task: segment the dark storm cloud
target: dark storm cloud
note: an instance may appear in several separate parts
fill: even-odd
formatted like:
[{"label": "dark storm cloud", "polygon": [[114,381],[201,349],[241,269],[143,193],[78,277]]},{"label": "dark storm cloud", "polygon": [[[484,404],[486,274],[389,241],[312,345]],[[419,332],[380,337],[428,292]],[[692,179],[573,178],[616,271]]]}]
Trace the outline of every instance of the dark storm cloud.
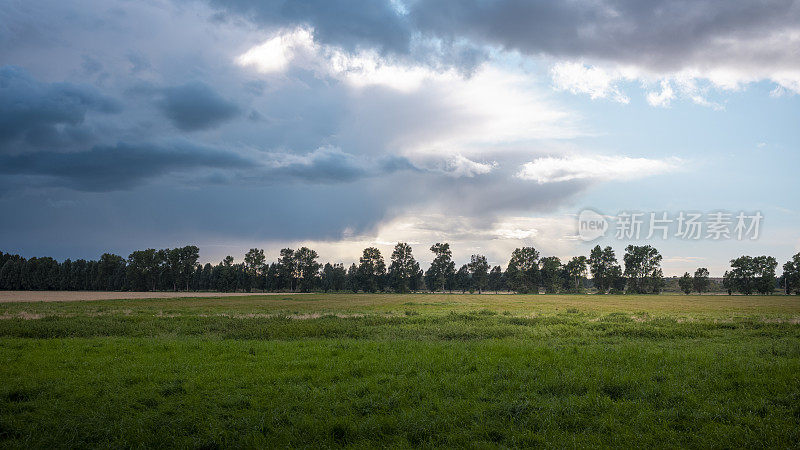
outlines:
[{"label": "dark storm cloud", "polygon": [[[448,65],[473,66],[488,57],[482,45],[498,46],[530,55],[547,55],[555,57],[604,59],[609,61],[643,65],[653,69],[676,70],[689,64],[723,63],[731,65],[765,62],[797,68],[798,50],[776,48],[750,47],[751,41],[769,37],[771,33],[800,29],[800,2],[793,0],[732,1],[728,0],[587,0],[565,1],[491,0],[412,0],[404,2],[368,1],[261,2],[246,0],[227,2],[212,0],[212,5],[230,13],[241,15],[261,25],[272,27],[307,25],[315,29],[315,38],[321,42],[350,48],[359,46],[402,55],[410,55],[421,62],[435,66]],[[440,48],[433,50],[418,42],[420,38],[433,38]],[[399,12],[394,3],[405,3],[406,14]]]},{"label": "dark storm cloud", "polygon": [[7,144],[18,139],[24,139],[28,144],[39,145],[56,143],[63,139],[81,138],[81,131],[74,128],[83,123],[88,112],[109,113],[119,112],[121,108],[118,102],[89,86],[84,86],[67,83],[43,83],[38,81],[22,68],[11,66],[0,67],[0,151],[6,149]]},{"label": "dark storm cloud", "polygon": [[351,181],[364,177],[367,173],[367,168],[353,155],[345,153],[338,149],[328,148],[322,148],[306,156],[298,158],[274,169],[274,175],[302,178],[309,181],[328,182],[338,181],[342,182]]},{"label": "dark storm cloud", "polygon": [[225,99],[206,84],[198,82],[193,82],[182,85],[163,89],[163,97],[159,102],[159,107],[178,129],[185,131],[192,131],[210,128],[217,126],[224,122],[233,118],[240,114],[240,109],[236,104]]},{"label": "dark storm cloud", "polygon": [[248,160],[234,153],[183,143],[165,147],[150,145],[133,145],[121,143],[114,146],[98,146],[83,152],[60,153],[47,151],[14,155],[0,156],[0,174],[11,175],[34,175],[50,177],[56,180],[53,184],[72,188],[77,190],[103,192],[128,189],[141,184],[146,180],[171,172],[199,168],[248,168],[252,163]]},{"label": "dark storm cloud", "polygon": [[389,206],[381,195],[369,188],[368,181],[366,185],[353,183],[332,185],[301,184],[242,187],[226,185],[203,189],[168,189],[161,185],[143,185],[127,191],[117,191],[98,195],[66,190],[31,190],[15,195],[0,196],[0,209],[15,212],[4,217],[0,224],[0,249],[33,256],[49,255],[60,258],[96,258],[104,252],[111,251],[126,255],[134,249],[193,244],[200,245],[203,261],[216,245],[246,242],[251,245],[268,240],[293,241],[310,237],[338,239],[345,228],[359,232],[372,226]]},{"label": "dark storm cloud", "polygon": [[488,58],[488,51],[481,46],[456,38],[451,38],[431,33],[437,39],[433,42],[419,41],[419,30],[409,18],[401,1],[381,0],[328,0],[298,1],[286,0],[267,2],[248,0],[235,0],[231,1],[209,0],[210,4],[221,11],[213,16],[211,20],[217,22],[225,20],[228,14],[246,18],[259,25],[273,29],[301,26],[312,28],[315,41],[352,50],[362,49],[375,50],[384,55],[400,56],[436,68],[456,68],[465,73],[469,73],[479,64]]},{"label": "dark storm cloud", "polygon": [[[759,58],[756,54],[743,55],[747,50],[727,47],[732,43],[747,44],[749,39],[766,36],[775,31],[800,28],[800,3],[794,0],[733,1],[727,0],[666,0],[648,1],[626,0],[588,1],[562,1],[558,2],[514,0],[425,0],[411,3],[410,17],[421,32],[445,38],[466,38],[534,55],[543,54],[556,56],[602,58],[621,62],[638,63],[657,68],[674,68],[689,62],[703,62],[703,58],[729,58],[735,55]],[[725,49],[731,53],[712,54],[709,49]],[[774,60],[773,49],[765,49]]]},{"label": "dark storm cloud", "polygon": [[355,155],[344,152],[338,148],[324,147],[304,156],[290,155],[284,155],[274,162],[272,169],[265,171],[265,175],[272,178],[295,178],[316,183],[326,183],[349,182],[368,177],[389,174],[400,171],[415,171],[419,170],[405,158],[396,156],[373,159],[360,158]]},{"label": "dark storm cloud", "polygon": [[[247,83],[243,86],[254,105],[256,122],[248,119],[248,126],[236,128],[237,139],[247,142],[252,146],[279,149],[291,149],[298,152],[331,144],[327,139],[338,133],[342,126],[347,121],[349,100],[347,91],[339,85],[305,71],[293,71],[288,75],[294,82],[281,84],[277,89],[265,82],[258,83],[254,82]],[[352,145],[336,144],[350,153],[354,153]]]},{"label": "dark storm cloud", "polygon": [[245,16],[258,23],[273,27],[284,27],[290,25],[303,25],[313,27],[315,31],[315,37],[321,41],[351,49],[358,47],[376,48],[397,53],[406,53],[409,49],[412,30],[402,15],[395,9],[390,1],[380,0],[323,0],[301,1],[284,0],[265,2],[254,0],[236,0],[230,1],[210,0],[213,6],[232,13]]},{"label": "dark storm cloud", "polygon": [[[747,47],[775,30],[798,29],[797,2],[782,1],[610,1],[418,0],[400,1],[364,0],[260,1],[182,0],[155,2],[12,0],[0,13],[0,61],[25,67],[36,76],[14,67],[0,70],[0,206],[17,213],[0,224],[0,244],[42,249],[43,254],[68,245],[105,251],[111,242],[125,249],[203,240],[338,238],[344,230],[365,231],[389,216],[423,208],[490,221],[499,214],[554,210],[590,186],[580,181],[539,185],[513,176],[538,151],[536,142],[520,144],[525,154],[516,162],[490,132],[473,143],[459,140],[482,123],[483,116],[457,100],[457,88],[433,83],[408,92],[384,86],[354,87],[320,67],[290,64],[283,73],[264,74],[236,65],[236,57],[280,32],[304,25],[314,30],[315,45],[377,51],[392,63],[468,69],[484,62],[495,46],[558,58],[589,57],[661,67],[709,61],[749,61],[759,58],[799,65],[800,57],[780,45]],[[433,169],[461,144],[481,154],[480,162],[498,162],[491,172],[464,176]],[[414,163],[393,154],[417,150],[432,153]],[[72,84],[46,83],[37,80],[71,80]],[[88,73],[98,84],[84,87]]]},{"label": "dark storm cloud", "polygon": [[270,185],[295,181],[316,184],[344,183],[405,170],[416,170],[410,162],[401,157],[364,159],[335,148],[321,148],[306,155],[286,154],[270,154],[266,157],[241,155],[235,151],[206,147],[188,142],[181,142],[173,145],[130,144],[120,143],[114,146],[97,146],[87,151],[63,153],[44,151],[14,155],[0,156],[0,181],[3,175],[19,180],[25,176],[44,176],[52,179],[48,184],[82,191],[105,192],[133,189],[151,179],[170,173],[206,169],[213,170],[215,174],[201,179],[217,185]]},{"label": "dark storm cloud", "polygon": [[380,159],[379,166],[382,173],[392,173],[401,171],[420,172],[423,171],[410,162],[407,158],[398,156],[387,156]]},{"label": "dark storm cloud", "polygon": [[[577,194],[586,190],[591,184],[585,180],[571,180],[567,182],[542,184],[532,183],[514,176],[519,166],[512,158],[508,158],[505,165],[496,166],[491,172],[469,176],[454,177],[434,168],[429,171],[403,173],[404,179],[402,190],[392,189],[391,185],[385,187],[384,195],[392,199],[393,204],[426,207],[437,212],[460,216],[464,215],[480,221],[490,222],[500,215],[534,211],[543,212],[552,210],[568,201]],[[438,171],[441,176],[430,176]]]}]

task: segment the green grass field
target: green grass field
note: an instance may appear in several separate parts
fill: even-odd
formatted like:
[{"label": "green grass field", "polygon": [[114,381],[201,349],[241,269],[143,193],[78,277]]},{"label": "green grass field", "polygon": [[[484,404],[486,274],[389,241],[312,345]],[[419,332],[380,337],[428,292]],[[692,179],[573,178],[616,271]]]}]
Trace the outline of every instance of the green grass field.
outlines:
[{"label": "green grass field", "polygon": [[800,447],[800,298],[781,296],[756,297],[724,296],[318,295],[0,304],[0,447],[114,447],[413,446],[492,447],[497,446]]}]

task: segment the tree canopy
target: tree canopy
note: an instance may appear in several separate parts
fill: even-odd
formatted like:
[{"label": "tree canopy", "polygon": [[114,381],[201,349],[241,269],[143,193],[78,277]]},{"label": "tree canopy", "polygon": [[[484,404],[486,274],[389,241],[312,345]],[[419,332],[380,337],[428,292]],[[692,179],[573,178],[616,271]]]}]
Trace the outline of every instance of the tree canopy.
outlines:
[{"label": "tree canopy", "polygon": [[[665,286],[661,266],[662,255],[652,246],[626,246],[624,258],[624,274],[611,247],[594,246],[588,256],[574,256],[564,263],[556,256],[541,257],[534,247],[517,248],[512,252],[506,271],[499,265],[491,266],[486,255],[474,254],[456,271],[449,243],[437,243],[430,247],[434,257],[424,276],[410,244],[401,242],[395,245],[388,269],[378,247],[365,248],[358,262],[347,268],[341,263],[320,263],[318,253],[309,247],[280,249],[276,260],[270,263],[263,249],[250,248],[239,263],[230,254],[217,264],[199,264],[199,247],[192,245],[175,248],[134,250],[127,258],[110,253],[103,253],[98,260],[65,260],[60,262],[48,257],[28,258],[0,252],[0,290],[172,290],[229,292],[284,291],[418,292],[426,289],[433,292],[452,291],[509,291],[531,294],[543,289],[548,294],[584,292],[593,286],[597,293],[659,293]],[[731,269],[725,273],[721,283],[728,291],[749,295],[754,293],[771,294],[779,285],[788,293],[800,293],[800,252],[784,264],[781,278],[776,278],[777,260],[770,256],[742,256],[731,260]],[[683,292],[707,292],[711,285],[708,268],[701,267],[678,278],[673,286]]]}]

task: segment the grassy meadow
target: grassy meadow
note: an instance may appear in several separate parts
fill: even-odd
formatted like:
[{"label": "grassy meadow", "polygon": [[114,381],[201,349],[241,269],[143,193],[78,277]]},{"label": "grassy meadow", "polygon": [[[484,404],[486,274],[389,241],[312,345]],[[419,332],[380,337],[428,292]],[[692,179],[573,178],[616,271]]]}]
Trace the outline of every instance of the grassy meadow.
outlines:
[{"label": "grassy meadow", "polygon": [[0,304],[0,446],[5,447],[332,447],[434,447],[564,446],[687,447],[798,447],[800,443],[800,297],[770,296],[431,295],[304,294],[300,295]]}]

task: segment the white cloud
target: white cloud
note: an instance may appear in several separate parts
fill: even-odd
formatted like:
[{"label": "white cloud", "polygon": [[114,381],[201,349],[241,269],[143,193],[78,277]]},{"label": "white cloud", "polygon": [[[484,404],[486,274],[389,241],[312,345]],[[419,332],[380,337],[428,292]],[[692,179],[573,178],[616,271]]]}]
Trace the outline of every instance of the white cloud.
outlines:
[{"label": "white cloud", "polygon": [[491,232],[495,237],[495,239],[504,239],[521,240],[536,237],[539,233],[540,223],[535,219],[524,217],[510,217],[501,219],[495,223]]},{"label": "white cloud", "polygon": [[375,85],[385,86],[404,91],[416,89],[427,79],[451,79],[457,76],[454,70],[446,71],[435,71],[421,65],[409,65],[396,62],[383,57],[373,50],[361,50],[357,52],[349,52],[335,46],[320,44],[313,39],[314,30],[303,27],[282,31],[263,43],[253,47],[236,58],[237,64],[244,67],[253,67],[261,73],[268,74],[285,72],[292,66],[315,71],[321,75],[340,79],[355,87],[365,87]]},{"label": "white cloud", "polygon": [[650,73],[632,66],[604,66],[587,64],[583,62],[568,61],[553,63],[550,72],[554,88],[576,94],[587,94],[592,99],[608,99],[625,104],[630,103],[630,98],[623,92],[620,83],[639,80],[645,88],[657,82],[661,91],[649,91],[645,97],[649,105],[659,107],[667,107],[677,96],[672,84],[676,85],[681,96],[687,98],[700,105],[712,107],[718,107],[706,99],[696,81],[696,74],[690,73],[676,73],[665,75],[661,77],[657,74]]},{"label": "white cloud", "polygon": [[599,180],[630,180],[659,174],[675,170],[680,166],[681,162],[678,158],[660,159],[635,158],[624,156],[607,156],[598,155],[590,156],[544,157],[524,164],[516,177],[527,180],[535,180],[540,184],[584,179]]},{"label": "white cloud", "polygon": [[800,71],[796,72],[792,72],[780,73],[773,76],[773,80],[777,84],[776,89],[779,89],[782,96],[786,91],[790,91],[793,93],[800,94]]},{"label": "white cloud", "polygon": [[573,123],[574,117],[567,111],[553,105],[534,87],[529,74],[506,71],[488,65],[468,79],[460,80],[456,83],[450,83],[448,98],[454,101],[454,105],[472,113],[478,119],[467,129],[461,131],[462,140],[473,142],[516,142],[529,139],[573,137],[581,133]]},{"label": "white cloud", "polygon": [[724,108],[721,104],[710,101],[707,97],[708,87],[702,88],[700,87],[697,78],[689,74],[684,74],[673,77],[680,93],[696,104],[718,110],[723,110]]},{"label": "white cloud", "polygon": [[647,102],[652,106],[661,107],[665,107],[669,106],[670,102],[675,98],[674,92],[668,80],[662,80],[660,84],[661,88],[661,92],[650,91],[647,95]]},{"label": "white cloud", "polygon": [[[293,68],[309,71],[322,79],[333,79],[336,86],[343,86],[348,105],[341,129],[337,130],[334,144],[349,151],[376,153],[388,152],[408,158],[413,164],[457,178],[470,178],[492,172],[498,165],[493,159],[501,159],[503,152],[519,152],[519,147],[543,139],[568,139],[587,134],[578,122],[578,115],[554,103],[533,77],[522,69],[487,62],[478,66],[468,76],[453,70],[437,70],[365,50],[350,51],[315,41],[312,28],[295,28],[281,31],[265,42],[241,54],[235,61],[239,66],[253,69],[268,79],[273,90],[290,81]],[[489,160],[484,159],[487,154],[494,158]]]},{"label": "white cloud", "polygon": [[391,62],[386,60],[373,51],[364,51],[354,54],[335,49],[327,49],[325,65],[330,75],[343,79],[355,87],[365,87],[375,85],[385,86],[402,91],[411,91],[416,89],[425,81],[431,79],[452,79],[457,76],[454,71],[437,72],[421,66],[405,65]]},{"label": "white cloud", "polygon": [[617,69],[609,71],[597,66],[591,66],[576,62],[561,62],[553,65],[551,69],[551,75],[555,89],[568,91],[574,94],[588,94],[592,99],[607,98],[618,102],[627,104],[630,100],[620,89],[616,84],[621,81],[630,78],[634,75],[622,69]]},{"label": "white cloud", "polygon": [[579,115],[554,103],[536,84],[530,74],[485,64],[469,77],[457,77],[451,80],[429,80],[418,93],[428,99],[436,99],[436,123],[416,123],[417,129],[404,129],[397,137],[396,148],[415,162],[432,157],[457,158],[461,155],[473,159],[475,155],[483,155],[489,152],[496,154],[509,151],[517,144],[547,139],[569,139],[588,134],[579,122]]},{"label": "white cloud", "polygon": [[448,159],[445,163],[444,171],[447,175],[455,177],[472,177],[479,175],[490,173],[493,168],[497,166],[497,162],[484,163],[473,161],[459,154]]},{"label": "white cloud", "polygon": [[738,91],[743,89],[749,84],[766,80],[776,84],[770,95],[779,96],[788,93],[800,93],[800,71],[772,68],[768,66],[736,67],[725,65],[702,67],[689,67],[673,71],[657,71],[638,66],[609,64],[605,65],[574,61],[552,62],[550,73],[554,89],[566,91],[576,94],[587,94],[592,99],[609,99],[626,104],[631,101],[620,85],[622,82],[639,81],[645,89],[657,86],[660,90],[649,90],[646,95],[647,103],[655,107],[668,107],[673,100],[681,98],[689,100],[696,104],[718,110],[725,109],[722,105],[708,99],[708,91]]},{"label": "white cloud", "polygon": [[254,66],[260,73],[276,73],[285,71],[293,60],[302,56],[313,54],[316,50],[311,31],[302,27],[296,29],[284,31],[261,44],[253,47],[246,52],[237,57],[236,62],[242,66]]}]

